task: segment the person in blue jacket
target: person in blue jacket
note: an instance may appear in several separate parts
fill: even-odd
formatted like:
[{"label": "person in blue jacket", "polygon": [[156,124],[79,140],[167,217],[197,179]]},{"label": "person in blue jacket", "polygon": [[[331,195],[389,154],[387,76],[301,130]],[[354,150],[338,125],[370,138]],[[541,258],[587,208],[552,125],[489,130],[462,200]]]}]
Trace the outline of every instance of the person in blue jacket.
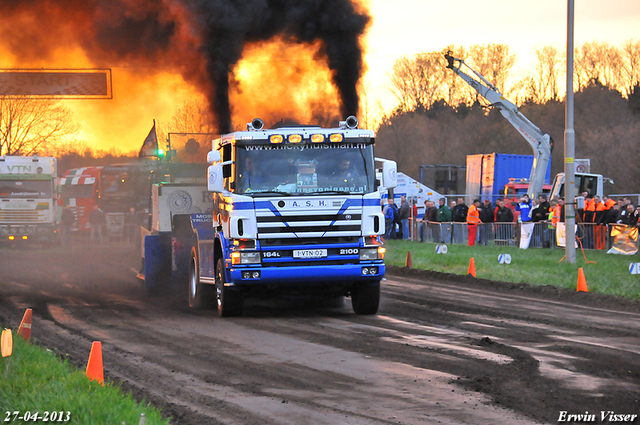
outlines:
[{"label": "person in blue jacket", "polygon": [[520,218],[522,222],[531,222],[531,201],[528,195],[526,194],[522,196],[520,203],[513,202],[512,205],[515,206],[516,211],[520,211]]},{"label": "person in blue jacket", "polygon": [[521,234],[520,239],[520,249],[527,249],[529,246],[535,223],[532,222],[531,209],[532,211],[531,201],[528,195],[526,194],[522,196],[520,203],[513,203],[517,211],[520,211],[520,217],[521,225],[520,230]]},{"label": "person in blue jacket", "polygon": [[385,218],[385,237],[392,239],[396,239],[396,224],[399,213],[398,209],[395,205],[393,197],[389,197],[387,205],[383,211]]}]

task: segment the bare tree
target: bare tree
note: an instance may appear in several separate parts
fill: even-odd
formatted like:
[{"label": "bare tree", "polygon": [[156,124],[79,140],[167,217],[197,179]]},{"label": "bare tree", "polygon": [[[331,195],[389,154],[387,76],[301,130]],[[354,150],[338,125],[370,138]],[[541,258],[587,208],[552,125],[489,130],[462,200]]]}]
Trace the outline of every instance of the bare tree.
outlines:
[{"label": "bare tree", "polygon": [[212,137],[219,132],[212,117],[206,100],[202,99],[194,99],[186,102],[176,110],[168,125],[156,120],[156,131],[160,145],[163,146],[163,142],[168,140],[169,135],[171,135],[170,147],[175,155],[173,161],[180,162],[190,162],[185,160],[188,156],[192,162],[197,162],[196,158],[203,159],[204,155],[210,149]]},{"label": "bare tree", "polygon": [[16,98],[17,97],[0,97],[0,155],[31,155],[41,150],[54,151],[57,144],[64,143],[67,137],[77,133],[79,127],[72,123],[72,112],[61,104],[60,100],[44,99]]},{"label": "bare tree", "polygon": [[443,84],[445,77],[444,72],[446,64],[440,51],[419,53],[412,58],[404,57],[397,60],[394,64],[391,73],[387,75],[390,83],[389,91],[398,99],[398,109],[405,111],[430,108],[433,103],[441,98]]},{"label": "bare tree", "polygon": [[543,46],[545,47],[535,49],[535,54],[537,61],[535,68],[535,73],[531,79],[532,85],[530,89],[531,100],[537,103],[542,103],[551,100],[558,100],[559,96],[559,88],[558,84],[561,70],[561,56],[559,50],[552,46]]},{"label": "bare tree", "polygon": [[469,54],[470,54],[469,61],[473,64],[475,69],[479,72],[489,81],[498,88],[502,94],[509,95],[510,91],[506,84],[515,63],[516,55],[510,53],[508,44],[494,44],[484,45],[475,45],[471,46]]},{"label": "bare tree", "polygon": [[634,88],[640,84],[640,41],[627,40],[623,45],[620,52],[622,59],[622,72],[620,84],[623,94],[628,96],[633,92]]},{"label": "bare tree", "polygon": [[454,56],[463,59],[469,59],[470,63],[502,92],[508,92],[506,84],[511,71],[515,62],[515,55],[509,53],[508,46],[500,44],[474,45],[468,53],[464,48],[451,45],[440,51],[424,52],[411,57],[402,57],[395,62],[391,71],[387,76],[390,84],[389,89],[398,101],[397,110],[404,111],[429,110],[438,100],[443,100],[452,107],[457,107],[461,102],[469,106],[477,99],[477,93],[457,76],[446,68],[447,63],[444,57],[444,53],[451,51]]},{"label": "bare tree", "polygon": [[206,100],[193,100],[185,102],[182,106],[178,108],[167,127],[166,132],[195,133],[217,133],[218,129],[214,124],[215,122],[211,114]]},{"label": "bare tree", "polygon": [[[443,89],[443,97],[447,104],[453,107],[456,107],[460,104],[464,104],[471,105],[471,104],[475,98],[475,91],[473,96],[467,83],[460,79],[458,75],[448,70],[444,70]],[[467,58],[468,54],[465,48],[460,46],[450,45],[440,52],[443,57],[445,53],[452,52],[453,56],[460,58]]]},{"label": "bare tree", "polygon": [[579,88],[583,88],[590,84],[599,83],[611,88],[617,89],[621,73],[621,55],[619,49],[610,45],[605,42],[597,42],[588,42],[576,50],[575,59],[575,72]]}]

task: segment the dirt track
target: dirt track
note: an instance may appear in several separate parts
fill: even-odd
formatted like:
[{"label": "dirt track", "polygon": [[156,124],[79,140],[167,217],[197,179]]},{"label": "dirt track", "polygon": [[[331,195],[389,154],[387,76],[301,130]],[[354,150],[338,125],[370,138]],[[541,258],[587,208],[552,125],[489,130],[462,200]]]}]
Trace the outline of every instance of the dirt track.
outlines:
[{"label": "dirt track", "polygon": [[26,307],[34,308],[33,338],[84,368],[92,340],[102,340],[106,378],[122,382],[124,388],[158,406],[178,424],[312,424],[443,423],[448,424],[557,423],[561,410],[573,414],[594,413],[601,424],[600,411],[640,414],[640,304],[597,295],[558,290],[554,288],[495,283],[463,277],[394,268],[384,283],[380,314],[370,317],[353,315],[348,299],[344,308],[329,308],[282,300],[248,302],[243,318],[219,319],[214,311],[193,312],[167,298],[146,298],[134,276],[140,261],[136,252],[94,248],[63,252],[24,250],[0,251],[0,323],[16,328]]}]

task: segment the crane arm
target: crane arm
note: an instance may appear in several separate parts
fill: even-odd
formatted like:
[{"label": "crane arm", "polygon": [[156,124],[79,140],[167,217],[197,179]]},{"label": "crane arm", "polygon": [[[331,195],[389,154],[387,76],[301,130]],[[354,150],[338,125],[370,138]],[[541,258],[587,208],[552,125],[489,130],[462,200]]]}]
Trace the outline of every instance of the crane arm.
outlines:
[{"label": "crane arm", "polygon": [[[498,108],[501,113],[520,134],[525,138],[532,148],[534,153],[534,160],[529,180],[529,188],[528,192],[532,198],[541,193],[553,146],[553,141],[548,134],[544,133],[518,110],[517,106],[505,98],[496,87],[487,80],[478,72],[473,69],[462,60],[454,57],[447,53],[445,57],[448,63],[447,68],[451,69],[481,95],[490,102],[490,106]],[[472,77],[460,69],[464,64],[478,79]]]}]

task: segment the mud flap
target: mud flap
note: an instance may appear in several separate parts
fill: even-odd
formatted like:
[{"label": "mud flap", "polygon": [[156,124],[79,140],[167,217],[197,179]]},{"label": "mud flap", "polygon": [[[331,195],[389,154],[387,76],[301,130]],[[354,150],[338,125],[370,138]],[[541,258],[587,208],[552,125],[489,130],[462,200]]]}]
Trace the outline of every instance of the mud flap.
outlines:
[{"label": "mud flap", "polygon": [[171,278],[172,282],[171,287],[173,293],[186,293],[186,289],[188,285],[190,263],[191,257],[191,252],[193,245],[193,237],[186,237],[185,236],[172,238],[172,256],[171,265],[172,263]]},{"label": "mud flap", "polygon": [[144,240],[145,259],[144,264],[144,272],[145,276],[144,283],[144,289],[149,294],[158,294],[165,283],[170,271],[167,266],[171,264],[171,250],[166,247],[165,238],[160,235],[147,235]]}]

